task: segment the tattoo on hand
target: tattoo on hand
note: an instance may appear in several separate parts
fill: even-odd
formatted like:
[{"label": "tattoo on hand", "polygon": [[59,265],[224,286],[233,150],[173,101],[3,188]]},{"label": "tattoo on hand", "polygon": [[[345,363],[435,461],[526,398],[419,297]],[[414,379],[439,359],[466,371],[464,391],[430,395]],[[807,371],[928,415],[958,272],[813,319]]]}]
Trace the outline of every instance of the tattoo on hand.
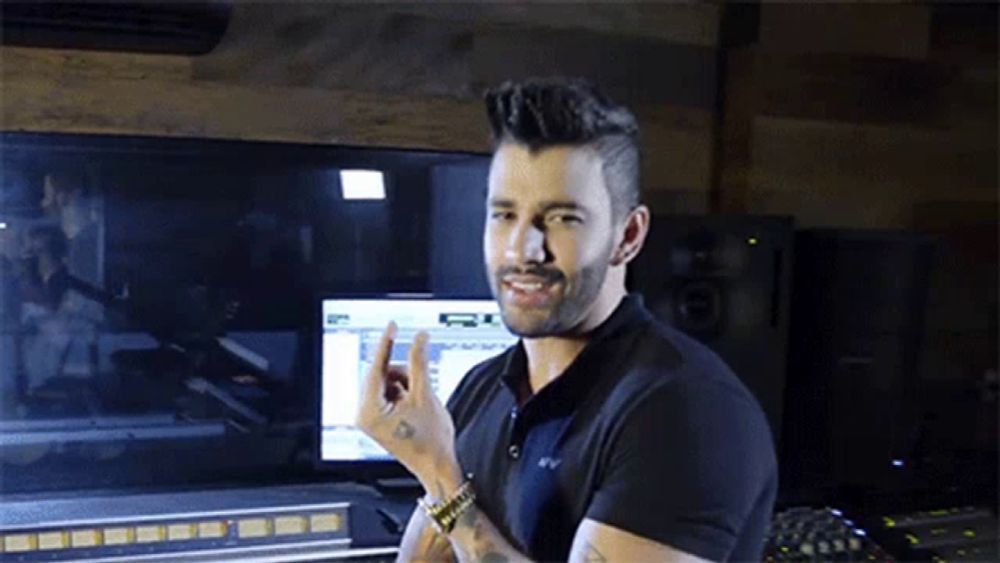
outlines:
[{"label": "tattoo on hand", "polygon": [[403,440],[408,440],[412,438],[415,434],[415,428],[404,420],[399,423],[393,432],[393,436],[398,439]]},{"label": "tattoo on hand", "polygon": [[592,544],[588,543],[587,546],[587,550],[584,556],[584,561],[591,563],[602,563],[608,561]]}]

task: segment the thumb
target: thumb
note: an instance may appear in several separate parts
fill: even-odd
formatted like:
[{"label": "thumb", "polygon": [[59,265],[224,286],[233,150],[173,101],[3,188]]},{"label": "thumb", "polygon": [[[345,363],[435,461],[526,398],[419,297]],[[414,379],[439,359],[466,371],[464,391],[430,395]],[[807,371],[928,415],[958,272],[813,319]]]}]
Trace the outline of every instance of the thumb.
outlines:
[{"label": "thumb", "polygon": [[394,340],[397,333],[397,327],[395,322],[390,322],[383,334],[363,385],[362,399],[363,405],[372,404],[378,404],[384,385]]}]

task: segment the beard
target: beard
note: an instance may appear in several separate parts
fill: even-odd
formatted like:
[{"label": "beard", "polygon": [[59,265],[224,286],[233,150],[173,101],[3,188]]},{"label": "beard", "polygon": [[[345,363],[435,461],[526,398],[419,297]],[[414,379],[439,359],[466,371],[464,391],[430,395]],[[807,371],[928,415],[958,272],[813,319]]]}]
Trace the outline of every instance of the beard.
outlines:
[{"label": "beard", "polygon": [[[501,267],[489,277],[491,290],[500,307],[502,320],[509,331],[514,335],[525,338],[537,338],[572,334],[580,324],[600,292],[609,268],[610,249],[596,260],[580,268],[576,274],[569,276],[557,269],[540,266],[519,268],[515,267]],[[555,292],[543,306],[523,306],[509,301],[502,281],[505,276],[511,273],[536,276],[544,279]]]}]

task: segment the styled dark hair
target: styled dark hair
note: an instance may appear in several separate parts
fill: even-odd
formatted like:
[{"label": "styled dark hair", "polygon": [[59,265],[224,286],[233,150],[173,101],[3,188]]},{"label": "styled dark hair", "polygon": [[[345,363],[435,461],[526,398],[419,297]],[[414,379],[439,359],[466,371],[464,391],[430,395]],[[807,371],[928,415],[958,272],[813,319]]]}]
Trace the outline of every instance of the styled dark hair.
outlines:
[{"label": "styled dark hair", "polygon": [[64,193],[80,192],[81,195],[89,195],[89,187],[88,177],[84,168],[73,164],[63,163],[52,166],[44,173],[43,178],[48,178],[55,192]]},{"label": "styled dark hair", "polygon": [[614,217],[619,220],[639,204],[640,178],[640,154],[638,140],[639,128],[634,115],[626,108],[613,102],[585,80],[570,78],[533,78],[518,82],[509,81],[485,92],[485,102],[496,148],[506,141],[526,145],[532,152],[559,145],[592,146],[601,158],[605,183],[610,191]]}]

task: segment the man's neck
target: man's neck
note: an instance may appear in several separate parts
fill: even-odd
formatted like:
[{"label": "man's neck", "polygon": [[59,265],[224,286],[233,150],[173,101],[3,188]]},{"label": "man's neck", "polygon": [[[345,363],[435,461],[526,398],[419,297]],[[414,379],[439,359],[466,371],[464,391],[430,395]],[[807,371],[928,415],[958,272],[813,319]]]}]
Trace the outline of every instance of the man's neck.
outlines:
[{"label": "man's neck", "polygon": [[627,294],[623,286],[619,291],[604,291],[592,307],[584,322],[570,334],[532,339],[524,338],[523,343],[527,358],[529,380],[532,393],[536,393],[543,387],[553,381],[563,373],[582,351],[590,340],[592,332],[609,318]]}]

